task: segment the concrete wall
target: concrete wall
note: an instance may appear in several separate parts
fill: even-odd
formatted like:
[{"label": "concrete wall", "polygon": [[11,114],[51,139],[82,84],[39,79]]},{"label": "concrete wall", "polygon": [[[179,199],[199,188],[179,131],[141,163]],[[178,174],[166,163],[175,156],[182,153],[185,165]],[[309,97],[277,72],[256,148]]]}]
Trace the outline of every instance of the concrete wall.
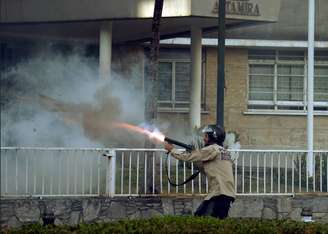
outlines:
[{"label": "concrete wall", "polygon": [[[120,197],[110,198],[106,197],[82,198],[49,198],[1,199],[0,205],[1,213],[0,224],[2,228],[7,227],[18,227],[25,224],[36,223],[43,223],[43,218],[47,217],[54,217],[54,224],[61,224],[76,225],[83,222],[87,223],[115,221],[121,219],[126,219],[147,218],[156,216],[171,215],[192,215],[203,199],[200,197],[189,197],[176,196],[172,197]],[[230,211],[230,217],[253,218],[276,219],[291,219],[301,221],[305,211],[311,214],[315,221],[320,222],[328,223],[328,196],[303,196],[289,197],[261,196],[251,197],[243,196],[237,198]]]}]

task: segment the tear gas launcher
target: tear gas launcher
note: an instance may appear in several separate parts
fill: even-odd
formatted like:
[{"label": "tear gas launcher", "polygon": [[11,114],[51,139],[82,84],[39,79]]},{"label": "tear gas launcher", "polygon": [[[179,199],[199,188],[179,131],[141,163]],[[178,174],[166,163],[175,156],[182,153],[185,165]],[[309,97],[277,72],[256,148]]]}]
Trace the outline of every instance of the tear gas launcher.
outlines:
[{"label": "tear gas launcher", "polygon": [[[189,182],[197,177],[200,172],[199,170],[195,172],[184,181],[180,183],[176,183],[172,180],[171,179],[168,173],[167,164],[166,162],[166,171],[168,180],[171,185],[176,186],[181,186]],[[171,144],[177,145],[182,147],[186,149],[186,150],[190,152],[191,151],[195,148],[191,145],[186,144],[175,140],[167,137],[165,137],[164,140],[165,141]]]},{"label": "tear gas launcher", "polygon": [[164,140],[165,141],[171,144],[173,144],[184,148],[188,151],[191,151],[195,148],[191,145],[189,145],[178,141],[167,137],[165,137]]}]

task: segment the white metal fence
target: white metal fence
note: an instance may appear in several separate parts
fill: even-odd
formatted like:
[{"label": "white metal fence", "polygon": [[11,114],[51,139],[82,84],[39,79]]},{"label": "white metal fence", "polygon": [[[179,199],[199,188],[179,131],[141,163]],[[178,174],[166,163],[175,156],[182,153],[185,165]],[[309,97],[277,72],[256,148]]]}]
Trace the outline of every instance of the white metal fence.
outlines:
[{"label": "white metal fence", "polygon": [[[124,196],[168,194],[205,194],[208,190],[207,178],[203,175],[199,175],[196,179],[185,185],[179,187],[171,186],[168,182],[168,176],[176,183],[183,181],[196,171],[197,164],[189,163],[175,160],[167,156],[163,150],[157,149],[114,149],[92,148],[39,148],[17,147],[1,147],[1,196],[112,196],[117,195]],[[279,195],[284,194],[288,195],[300,192],[328,192],[328,151],[314,151],[315,171],[313,177],[309,177],[306,170],[306,151],[258,150],[239,150],[230,152],[234,159],[234,171],[236,191],[238,195]]]}]

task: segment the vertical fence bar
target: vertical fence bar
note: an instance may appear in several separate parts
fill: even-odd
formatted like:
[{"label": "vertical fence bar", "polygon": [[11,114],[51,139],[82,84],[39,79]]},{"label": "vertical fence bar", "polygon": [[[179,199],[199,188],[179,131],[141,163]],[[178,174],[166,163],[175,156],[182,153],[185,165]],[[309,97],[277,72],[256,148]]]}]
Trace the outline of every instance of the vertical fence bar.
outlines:
[{"label": "vertical fence bar", "polygon": [[322,171],[323,167],[322,166],[322,154],[319,154],[320,160],[320,192],[324,192],[322,190],[322,176],[323,178]]},{"label": "vertical fence bar", "polygon": [[314,161],[312,165],[313,165],[313,192],[317,191],[316,190],[316,158],[314,154],[313,158],[313,162]]},{"label": "vertical fence bar", "polygon": [[[76,163],[74,163],[74,169],[75,167],[74,174],[74,195],[78,194],[77,193],[77,180],[78,174],[77,176],[78,172],[78,164]],[[75,156],[74,154],[75,159],[77,157],[76,150],[74,152]]]},{"label": "vertical fence bar", "polygon": [[281,166],[280,162],[281,156],[279,151],[278,156],[278,193],[280,193],[280,184],[281,186],[280,181],[280,164]]},{"label": "vertical fence bar", "polygon": [[121,155],[121,180],[120,187],[121,185],[120,193],[123,194],[124,190],[124,152],[122,152]]},{"label": "vertical fence bar", "polygon": [[144,159],[144,194],[148,193],[147,192],[147,162],[148,156],[146,151]]},{"label": "vertical fence bar", "polygon": [[129,179],[128,184],[128,194],[131,195],[131,174],[132,170],[131,172],[132,168],[132,158],[131,156],[132,152],[129,152],[129,174],[128,174],[129,176],[128,181]]},{"label": "vertical fence bar", "polygon": [[[309,192],[309,178],[308,171],[306,168],[306,192]],[[308,156],[306,159],[306,165],[308,165],[307,160],[308,160]]]},{"label": "vertical fence bar", "polygon": [[100,160],[101,156],[99,155],[98,154],[97,165],[97,194],[100,195]]},{"label": "vertical fence bar", "polygon": [[[93,156],[95,155],[92,155],[90,169],[89,173],[90,173],[89,188],[89,194],[94,194],[92,193],[93,181],[93,167],[94,163]],[[96,153],[98,153],[97,151]]]},{"label": "vertical fence bar", "polygon": [[[37,176],[35,170],[33,170],[33,194],[36,194],[36,181],[37,183],[36,179],[37,181]],[[35,153],[33,153],[33,157],[34,165],[33,169],[35,168],[36,162],[36,158]]]},{"label": "vertical fence bar", "polygon": [[264,154],[263,169],[264,180],[263,185],[264,183],[263,191],[265,195],[266,192],[266,160],[267,154]]},{"label": "vertical fence bar", "polygon": [[271,193],[273,193],[273,153],[272,152],[270,153],[271,157]]},{"label": "vertical fence bar", "polygon": [[299,192],[301,192],[301,169],[302,159],[302,155],[300,154],[298,158],[299,164]]},{"label": "vertical fence bar", "polygon": [[199,178],[198,182],[199,186],[199,192],[201,195],[201,172],[198,177]]},{"label": "vertical fence bar", "polygon": [[244,184],[245,186],[244,172],[244,156],[243,154],[242,161],[242,191],[243,195],[245,193]]},{"label": "vertical fence bar", "polygon": [[[178,180],[179,182],[178,177],[178,166],[179,160],[176,160],[176,169],[175,167],[176,171],[176,182],[174,183],[178,184]],[[176,186],[176,193],[178,193],[178,187],[180,186]]]},{"label": "vertical fence bar", "polygon": [[152,153],[153,158],[152,163],[153,172],[152,185],[152,193],[155,194],[155,154],[154,156],[155,152]]},{"label": "vertical fence bar", "polygon": [[70,170],[68,169],[70,169],[69,164],[70,157],[70,153],[68,150],[68,157],[66,157],[66,194],[69,194],[70,184],[70,178],[69,174]]},{"label": "vertical fence bar", "polygon": [[285,193],[287,193],[287,174],[288,160],[287,162],[289,154],[287,153],[285,157]]},{"label": "vertical fence bar", "polygon": [[257,154],[257,190],[256,188],[257,191],[257,195],[259,192],[259,151]]},{"label": "vertical fence bar", "polygon": [[[185,182],[186,178],[186,163],[187,162],[183,161],[183,179]],[[184,193],[186,193],[186,184],[182,185],[184,186]]]},{"label": "vertical fence bar", "polygon": [[17,160],[18,154],[18,150],[16,150],[15,159],[15,194],[18,195],[18,158]]},{"label": "vertical fence bar", "polygon": [[328,154],[327,152],[326,159],[326,192],[328,192]]},{"label": "vertical fence bar", "polygon": [[8,155],[5,154],[5,194],[8,194]]},{"label": "vertical fence bar", "polygon": [[[44,195],[45,191],[45,169],[43,166],[42,171],[42,187],[41,194]],[[42,163],[44,163],[43,160],[43,158],[41,158]]]},{"label": "vertical fence bar", "polygon": [[81,164],[82,168],[82,187],[81,185],[82,189],[82,194],[85,194],[85,165],[84,167],[85,162],[84,164],[85,158],[85,152],[83,149],[81,152],[81,162],[82,166]]},{"label": "vertical fence bar", "polygon": [[[167,164],[167,168],[168,178],[170,178],[170,165],[171,165],[170,161],[171,157],[168,157]],[[167,189],[169,194],[170,192],[170,184],[168,180],[167,184],[168,188]]]},{"label": "vertical fence bar", "polygon": [[295,171],[294,164],[294,152],[292,155],[292,193],[294,193],[294,182],[295,184],[294,175],[294,169]]},{"label": "vertical fence bar", "polygon": [[25,193],[28,194],[28,191],[29,177],[28,171],[29,167],[29,157],[30,156],[26,157],[26,161],[25,174],[25,185],[26,183]]},{"label": "vertical fence bar", "polygon": [[252,193],[252,159],[253,155],[254,154],[250,153],[249,158],[249,193]]},{"label": "vertical fence bar", "polygon": [[137,166],[136,175],[137,173],[136,178],[136,194],[139,194],[139,172],[140,168],[139,166],[140,160],[139,162],[140,158],[140,154],[138,151],[137,156]]},{"label": "vertical fence bar", "polygon": [[163,193],[163,168],[162,157],[160,157],[160,192]]},{"label": "vertical fence bar", "polygon": [[[194,165],[192,161],[191,166],[191,174],[195,173],[194,172]],[[192,180],[192,185],[191,183],[192,189],[191,187],[192,193],[193,195],[194,193],[194,180]]]},{"label": "vertical fence bar", "polygon": [[[50,195],[54,194],[53,193],[53,182],[54,172],[54,168],[52,167],[49,168],[50,176],[49,174],[50,178]],[[51,155],[50,159],[51,165],[54,165],[54,157],[55,151],[51,151],[50,154]]]},{"label": "vertical fence bar", "polygon": [[58,167],[58,173],[59,171],[58,180],[58,194],[61,195],[62,195],[61,190],[61,185],[62,173],[61,158],[63,157],[59,157],[58,161],[57,159]]},{"label": "vertical fence bar", "polygon": [[[237,193],[238,192],[237,189],[238,180],[237,177],[238,175],[237,170],[238,166],[238,162],[239,154],[238,156],[235,160],[235,179],[234,177],[235,181],[235,192]],[[207,189],[206,187],[206,191],[207,193]]]}]

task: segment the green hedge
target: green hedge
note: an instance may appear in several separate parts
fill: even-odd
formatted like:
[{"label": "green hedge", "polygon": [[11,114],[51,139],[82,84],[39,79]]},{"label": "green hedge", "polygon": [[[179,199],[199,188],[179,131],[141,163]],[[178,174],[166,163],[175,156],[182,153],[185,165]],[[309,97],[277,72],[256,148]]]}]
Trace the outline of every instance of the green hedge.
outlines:
[{"label": "green hedge", "polygon": [[262,233],[267,234],[277,233],[282,234],[301,234],[328,233],[328,224],[298,222],[289,220],[270,220],[248,219],[232,219],[220,220],[212,218],[185,216],[176,217],[170,216],[162,217],[148,219],[132,220],[126,220],[106,223],[84,224],[72,227],[68,226],[48,226],[44,227],[39,224],[35,224],[23,227],[19,229],[15,229],[4,231],[3,229],[3,233],[27,233],[31,234],[46,233],[48,234],[53,233],[115,233],[191,233],[204,233],[209,234],[213,233],[232,234],[258,234]]}]

